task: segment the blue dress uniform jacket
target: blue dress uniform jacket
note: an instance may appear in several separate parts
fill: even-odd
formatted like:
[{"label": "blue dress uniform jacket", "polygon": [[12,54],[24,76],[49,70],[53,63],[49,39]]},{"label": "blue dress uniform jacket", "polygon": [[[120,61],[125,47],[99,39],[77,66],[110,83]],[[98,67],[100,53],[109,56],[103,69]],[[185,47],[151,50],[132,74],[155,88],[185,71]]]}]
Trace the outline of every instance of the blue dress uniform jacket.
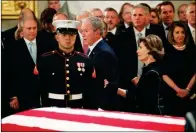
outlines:
[{"label": "blue dress uniform jacket", "polygon": [[42,106],[55,106],[59,107],[84,108],[95,108],[94,105],[93,100],[92,75],[93,71],[93,67],[88,57],[81,53],[74,51],[68,54],[65,53],[59,49],[43,54],[38,64],[38,68],[40,79],[40,84],[42,92]]}]

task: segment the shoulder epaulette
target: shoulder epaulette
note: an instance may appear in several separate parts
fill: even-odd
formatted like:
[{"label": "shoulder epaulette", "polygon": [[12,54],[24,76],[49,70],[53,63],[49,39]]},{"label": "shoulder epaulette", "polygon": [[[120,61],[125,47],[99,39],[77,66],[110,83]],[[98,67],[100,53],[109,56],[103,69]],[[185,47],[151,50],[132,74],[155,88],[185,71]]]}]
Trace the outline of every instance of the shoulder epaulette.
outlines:
[{"label": "shoulder epaulette", "polygon": [[76,55],[77,54],[86,58],[88,58],[88,56],[83,53],[76,51]]},{"label": "shoulder epaulette", "polygon": [[56,53],[56,50],[52,50],[54,51],[47,52],[42,54],[42,57],[48,56]]}]

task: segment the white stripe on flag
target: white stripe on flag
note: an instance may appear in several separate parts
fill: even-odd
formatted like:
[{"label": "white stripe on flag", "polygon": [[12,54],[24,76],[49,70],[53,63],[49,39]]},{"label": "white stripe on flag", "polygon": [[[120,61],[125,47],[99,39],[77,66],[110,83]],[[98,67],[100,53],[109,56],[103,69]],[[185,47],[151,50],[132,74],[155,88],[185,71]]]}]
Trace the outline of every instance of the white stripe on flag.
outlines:
[{"label": "white stripe on flag", "polygon": [[147,122],[153,122],[167,124],[184,125],[185,125],[185,120],[183,119],[167,117],[151,116],[146,115],[126,114],[128,113],[124,114],[123,112],[119,113],[121,112],[116,113],[114,112],[94,111],[86,110],[77,109],[63,108],[52,107],[48,108],[43,108],[33,109],[36,110],[51,112],[65,113],[72,114],[80,115],[95,116],[99,117],[114,118],[126,120],[133,120]]},{"label": "white stripe on flag", "polygon": [[21,116],[23,115],[11,115],[13,116],[9,116],[2,120],[2,123],[5,124],[15,124],[28,127],[38,127],[44,129],[54,130],[61,131],[153,131],[151,130],[146,130],[130,128],[125,128],[110,126],[103,125],[90,123],[85,123],[69,121],[63,120],[51,119],[43,117]]}]

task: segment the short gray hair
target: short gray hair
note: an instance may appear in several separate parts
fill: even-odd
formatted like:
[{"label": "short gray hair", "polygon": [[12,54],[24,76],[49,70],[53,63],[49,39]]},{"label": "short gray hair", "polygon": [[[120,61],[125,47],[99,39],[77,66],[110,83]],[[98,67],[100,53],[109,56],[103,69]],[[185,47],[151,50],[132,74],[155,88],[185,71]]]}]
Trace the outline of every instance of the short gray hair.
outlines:
[{"label": "short gray hair", "polygon": [[187,7],[186,10],[186,14],[188,14],[191,6],[196,6],[196,3],[195,2],[191,2]]},{"label": "short gray hair", "polygon": [[[83,16],[87,15],[89,18],[90,14],[88,11],[84,10],[82,11],[81,11],[76,15],[76,19],[77,21],[77,17]],[[78,21],[79,21],[79,20],[78,19]]]},{"label": "short gray hair", "polygon": [[131,10],[131,13],[133,13],[133,9],[134,10],[138,8],[140,8],[144,9],[146,15],[150,13],[149,9],[147,7],[140,4],[137,4],[139,5],[135,5]]},{"label": "short gray hair", "polygon": [[83,19],[82,22],[83,23],[87,21],[91,23],[89,24],[91,24],[94,31],[99,30],[100,30],[100,34],[102,37],[104,30],[104,24],[102,20],[100,18],[96,17],[90,17]]}]

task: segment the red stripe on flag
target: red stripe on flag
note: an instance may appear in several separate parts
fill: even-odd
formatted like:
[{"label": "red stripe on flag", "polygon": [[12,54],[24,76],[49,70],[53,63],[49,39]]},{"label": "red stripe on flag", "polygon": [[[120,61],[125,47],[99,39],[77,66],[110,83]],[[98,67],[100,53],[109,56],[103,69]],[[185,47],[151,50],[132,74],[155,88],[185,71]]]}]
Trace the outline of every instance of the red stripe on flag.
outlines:
[{"label": "red stripe on flag", "polygon": [[146,122],[137,120],[125,120],[121,119],[113,118],[102,117],[96,116],[80,115],[63,113],[51,112],[34,110],[31,110],[23,112],[16,114],[19,115],[31,116],[40,117],[44,117],[54,119],[72,121],[86,123],[91,123],[105,125],[118,127],[129,128],[141,129],[148,130],[167,131],[184,131],[184,127],[183,125],[179,125],[162,123],[150,122]]},{"label": "red stripe on flag", "polygon": [[55,132],[55,130],[44,129],[37,127],[30,127],[22,126],[14,124],[2,124],[1,129],[1,131],[6,132],[23,132],[24,131],[29,132],[33,131],[36,132],[34,131],[39,132],[37,131],[42,132]]}]

